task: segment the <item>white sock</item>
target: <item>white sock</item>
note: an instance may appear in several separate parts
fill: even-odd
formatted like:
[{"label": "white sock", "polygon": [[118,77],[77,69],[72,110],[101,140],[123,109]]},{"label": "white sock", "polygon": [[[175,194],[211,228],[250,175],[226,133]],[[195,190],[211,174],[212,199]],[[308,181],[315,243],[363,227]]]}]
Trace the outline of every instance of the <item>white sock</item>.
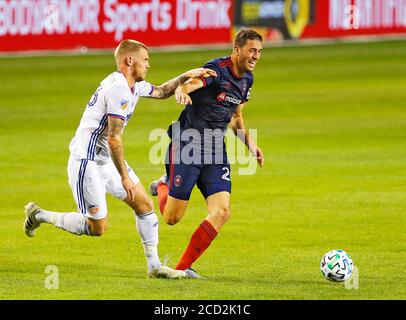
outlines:
[{"label": "white sock", "polygon": [[146,256],[148,268],[150,270],[159,268],[161,264],[159,259],[157,245],[158,247],[158,219],[155,213],[153,211],[145,214],[136,214],[136,227],[139,234],[141,238],[145,256]]},{"label": "white sock", "polygon": [[42,210],[36,214],[35,217],[36,220],[41,223],[47,223],[52,224],[61,229],[77,235],[89,235],[89,227],[87,223],[87,219],[80,213],[76,212],[71,212],[63,213]]}]

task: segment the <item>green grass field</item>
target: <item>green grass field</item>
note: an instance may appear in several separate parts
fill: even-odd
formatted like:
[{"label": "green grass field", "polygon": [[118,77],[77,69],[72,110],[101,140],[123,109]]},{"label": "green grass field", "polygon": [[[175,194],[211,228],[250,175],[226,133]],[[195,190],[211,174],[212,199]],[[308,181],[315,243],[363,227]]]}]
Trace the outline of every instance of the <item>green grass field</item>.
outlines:
[{"label": "green grass field", "polygon": [[[115,68],[110,55],[60,57],[0,58],[0,299],[359,299],[406,299],[406,40],[381,43],[296,47],[266,49],[256,70],[254,88],[244,113],[247,127],[258,129],[258,139],[266,157],[266,166],[250,176],[238,176],[238,165],[233,165],[232,217],[208,250],[194,266],[208,281],[147,279],[145,261],[133,214],[123,203],[109,196],[109,231],[102,238],[77,237],[47,225],[40,227],[35,238],[27,238],[22,230],[24,204],[33,200],[43,207],[54,211],[72,211],[76,209],[67,181],[68,145],[78,124],[85,105],[102,79]],[[147,139],[153,128],[165,128],[180,115],[181,107],[171,98],[166,101],[142,99],[125,133],[126,157],[146,186],[163,173],[163,166],[150,164],[148,154],[153,143]],[[172,267],[177,261],[196,227],[207,214],[202,195],[195,191],[184,219],[175,226],[166,226],[160,216],[160,255],[170,254]],[[228,51],[178,53],[152,53],[149,80],[156,85],[188,69],[196,67],[215,57],[226,55]],[[322,278],[318,264],[324,252],[341,247],[350,253],[359,271],[359,288],[351,290]],[[59,268],[59,290],[47,290],[44,285],[48,264]]]}]

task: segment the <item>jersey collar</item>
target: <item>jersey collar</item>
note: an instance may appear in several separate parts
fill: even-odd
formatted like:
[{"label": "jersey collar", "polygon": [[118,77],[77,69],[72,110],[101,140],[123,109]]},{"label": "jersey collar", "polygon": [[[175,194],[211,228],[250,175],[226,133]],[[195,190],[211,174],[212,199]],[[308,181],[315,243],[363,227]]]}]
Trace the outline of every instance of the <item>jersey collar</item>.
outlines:
[{"label": "jersey collar", "polygon": [[[127,84],[128,85],[127,79],[126,79],[124,75],[121,71],[117,70],[116,72],[120,74],[124,77],[125,81]],[[129,88],[132,93],[133,95],[135,91],[135,83],[133,86]]]},{"label": "jersey collar", "polygon": [[244,75],[240,77],[240,76],[237,75],[234,71],[233,66],[234,66],[233,62],[231,58],[231,56],[229,56],[228,59],[229,63],[227,65],[230,71],[233,76],[234,77],[239,80],[241,80],[242,79]]}]

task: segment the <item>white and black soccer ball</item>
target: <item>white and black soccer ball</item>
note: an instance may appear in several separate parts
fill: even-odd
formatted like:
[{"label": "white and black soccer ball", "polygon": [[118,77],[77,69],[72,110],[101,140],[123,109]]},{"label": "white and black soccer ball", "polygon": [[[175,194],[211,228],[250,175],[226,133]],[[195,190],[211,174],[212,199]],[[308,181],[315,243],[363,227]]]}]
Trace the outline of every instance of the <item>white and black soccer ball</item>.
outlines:
[{"label": "white and black soccer ball", "polygon": [[331,250],[324,255],[321,260],[320,267],[322,273],[325,278],[330,281],[337,282],[342,282],[350,278],[353,272],[353,263],[352,259],[349,254],[348,254],[343,250]]}]

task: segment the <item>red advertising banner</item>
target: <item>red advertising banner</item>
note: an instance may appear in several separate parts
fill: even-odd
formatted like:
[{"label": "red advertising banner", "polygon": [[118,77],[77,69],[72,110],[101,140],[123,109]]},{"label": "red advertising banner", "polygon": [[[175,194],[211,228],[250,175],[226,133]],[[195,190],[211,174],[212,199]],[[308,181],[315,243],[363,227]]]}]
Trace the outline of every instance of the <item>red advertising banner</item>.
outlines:
[{"label": "red advertising banner", "polygon": [[395,34],[403,33],[406,37],[406,0],[235,0],[234,23],[237,27],[251,26],[257,29],[269,40],[319,38],[330,38],[351,36]]},{"label": "red advertising banner", "polygon": [[340,37],[350,36],[373,35],[396,34],[403,33],[406,35],[406,0],[318,0],[316,2],[314,23],[309,25],[305,28],[301,38]]},{"label": "red advertising banner", "polygon": [[55,50],[90,48],[114,48],[122,39],[131,38],[143,42],[149,46],[230,43],[230,31],[232,27],[232,0],[111,0],[0,0],[0,51]]}]

